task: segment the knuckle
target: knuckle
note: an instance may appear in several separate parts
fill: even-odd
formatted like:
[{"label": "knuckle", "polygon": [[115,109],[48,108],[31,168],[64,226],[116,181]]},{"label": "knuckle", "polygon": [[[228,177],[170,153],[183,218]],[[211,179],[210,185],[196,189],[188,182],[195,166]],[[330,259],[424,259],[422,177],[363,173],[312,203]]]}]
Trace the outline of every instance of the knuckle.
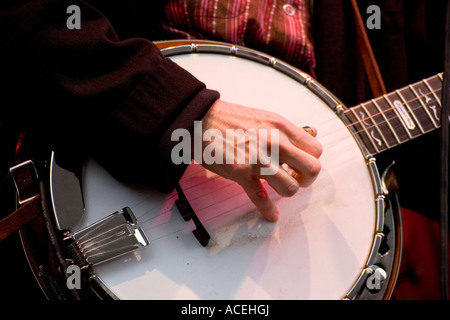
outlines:
[{"label": "knuckle", "polygon": [[289,185],[285,188],[283,196],[290,197],[294,196],[296,194],[300,187],[297,181],[295,180]]},{"label": "knuckle", "polygon": [[316,159],[313,164],[310,168],[309,172],[309,176],[312,178],[316,178],[319,174],[321,170],[321,164],[319,160],[317,159]]},{"label": "knuckle", "polygon": [[243,181],[251,179],[256,179],[257,175],[254,169],[254,166],[247,164],[236,164],[234,165],[233,166],[233,176],[235,181]]},{"label": "knuckle", "polygon": [[313,147],[312,154],[314,157],[318,158],[322,155],[323,151],[323,147],[321,143],[319,143],[316,139],[316,142]]},{"label": "knuckle", "polygon": [[289,125],[287,121],[283,117],[276,113],[270,113],[270,115],[268,118],[269,123],[273,126],[272,127],[279,129],[281,131],[286,132],[289,127]]}]

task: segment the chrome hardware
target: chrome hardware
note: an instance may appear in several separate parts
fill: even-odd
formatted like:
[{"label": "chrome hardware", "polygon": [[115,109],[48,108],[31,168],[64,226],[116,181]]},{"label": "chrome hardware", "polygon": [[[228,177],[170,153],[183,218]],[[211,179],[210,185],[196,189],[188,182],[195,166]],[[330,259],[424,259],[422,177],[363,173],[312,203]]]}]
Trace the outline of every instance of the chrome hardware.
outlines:
[{"label": "chrome hardware", "polygon": [[399,188],[394,171],[394,168],[395,162],[392,162],[385,170],[381,176],[383,193],[387,197],[389,197],[397,192]]},{"label": "chrome hardware", "polygon": [[72,228],[80,222],[85,213],[84,203],[79,171],[81,173],[81,165],[77,167],[67,164],[64,157],[60,157],[53,152],[51,156],[50,167],[50,182],[51,186],[50,190],[54,217],[55,217],[56,227],[60,230],[67,230]]},{"label": "chrome hardware", "polygon": [[79,266],[84,267],[91,265],[95,265],[113,259],[135,250],[140,246],[147,246],[149,242],[145,234],[137,225],[137,221],[132,211],[128,208],[124,208],[122,212],[116,212],[97,222],[77,232],[68,235],[65,240],[70,242],[67,248],[69,250]]},{"label": "chrome hardware", "polygon": [[344,112],[344,107],[340,104],[338,104],[334,109],[335,111],[338,115]]}]

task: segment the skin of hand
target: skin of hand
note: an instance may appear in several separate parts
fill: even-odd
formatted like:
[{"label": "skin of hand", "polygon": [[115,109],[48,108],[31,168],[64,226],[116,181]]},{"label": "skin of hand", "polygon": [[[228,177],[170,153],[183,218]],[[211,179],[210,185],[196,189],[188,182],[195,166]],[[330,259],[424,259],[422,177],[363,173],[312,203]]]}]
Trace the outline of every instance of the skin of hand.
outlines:
[{"label": "skin of hand", "polygon": [[[242,187],[250,199],[265,219],[271,222],[277,221],[279,217],[279,212],[267,193],[260,180],[265,179],[281,196],[288,197],[292,196],[302,187],[307,187],[315,181],[321,169],[319,159],[323,150],[321,145],[315,137],[318,133],[314,127],[307,130],[293,124],[278,114],[268,111],[250,108],[221,100],[217,100],[202,120],[202,131],[203,135],[210,128],[222,133],[223,141],[203,141],[203,149],[213,142],[216,149],[223,147],[222,154],[227,150],[237,150],[237,139],[227,139],[226,131],[239,129],[246,130],[253,129],[256,134],[255,139],[266,142],[268,150],[275,150],[279,152],[278,157],[279,163],[274,164],[262,161],[258,147],[247,136],[244,142],[246,159],[245,163],[238,162],[227,164],[225,160],[220,164],[216,163],[201,163],[205,168],[228,179],[235,181]],[[264,129],[268,132],[272,132],[271,129],[277,129],[278,137],[275,146],[269,135],[262,137],[259,129]],[[267,168],[271,166],[275,168],[272,174],[261,175],[261,168]],[[255,152],[259,161],[250,163],[249,156]]]}]

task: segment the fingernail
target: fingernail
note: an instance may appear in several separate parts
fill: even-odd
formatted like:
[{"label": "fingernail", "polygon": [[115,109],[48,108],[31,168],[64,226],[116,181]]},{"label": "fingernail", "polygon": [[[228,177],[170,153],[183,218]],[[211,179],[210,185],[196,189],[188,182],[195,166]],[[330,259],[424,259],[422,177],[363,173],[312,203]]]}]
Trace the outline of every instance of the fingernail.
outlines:
[{"label": "fingernail", "polygon": [[278,221],[280,216],[280,214],[277,208],[276,211],[269,215],[267,215],[266,214],[265,219],[268,221],[273,223]]},{"label": "fingernail", "polygon": [[276,209],[275,216],[273,222],[279,221],[278,220],[280,216],[280,211],[279,213],[278,209]]},{"label": "fingernail", "polygon": [[313,129],[309,126],[303,126],[303,129],[312,136],[315,137],[316,135]]},{"label": "fingernail", "polygon": [[300,186],[296,178],[297,174],[294,175],[296,176],[291,175],[294,179],[290,185],[288,186],[287,190],[289,195],[293,195],[299,190]]}]

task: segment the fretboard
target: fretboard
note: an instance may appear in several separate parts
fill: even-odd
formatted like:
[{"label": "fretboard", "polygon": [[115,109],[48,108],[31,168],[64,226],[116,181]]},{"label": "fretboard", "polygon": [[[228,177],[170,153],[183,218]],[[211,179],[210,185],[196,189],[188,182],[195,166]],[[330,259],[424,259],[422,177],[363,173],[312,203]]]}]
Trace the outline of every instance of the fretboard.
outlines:
[{"label": "fretboard", "polygon": [[440,127],[441,105],[442,73],[434,76],[377,98],[348,109],[344,111],[351,124],[360,137],[371,154],[375,155],[418,137],[434,130]]}]

